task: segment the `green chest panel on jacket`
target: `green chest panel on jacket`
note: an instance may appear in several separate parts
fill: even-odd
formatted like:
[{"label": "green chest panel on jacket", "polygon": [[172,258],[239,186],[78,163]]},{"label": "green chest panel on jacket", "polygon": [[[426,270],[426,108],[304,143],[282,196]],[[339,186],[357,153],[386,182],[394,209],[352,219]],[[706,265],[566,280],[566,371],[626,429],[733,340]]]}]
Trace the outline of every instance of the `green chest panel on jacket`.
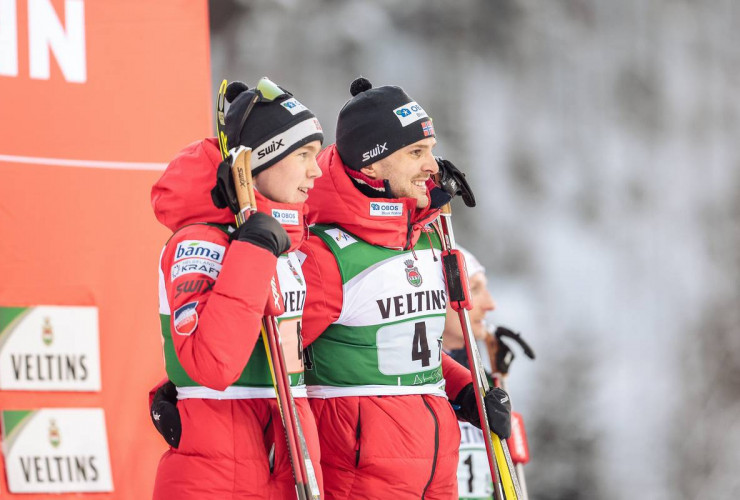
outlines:
[{"label": "green chest panel on jacket", "polygon": [[321,334],[308,350],[306,381],[308,385],[347,387],[360,386],[413,386],[436,384],[442,380],[441,359],[441,342],[445,319],[446,297],[440,254],[441,243],[435,231],[423,233],[414,249],[406,251],[372,245],[334,225],[315,225],[311,232],[324,241],[336,259],[342,280],[343,305],[340,317]]}]

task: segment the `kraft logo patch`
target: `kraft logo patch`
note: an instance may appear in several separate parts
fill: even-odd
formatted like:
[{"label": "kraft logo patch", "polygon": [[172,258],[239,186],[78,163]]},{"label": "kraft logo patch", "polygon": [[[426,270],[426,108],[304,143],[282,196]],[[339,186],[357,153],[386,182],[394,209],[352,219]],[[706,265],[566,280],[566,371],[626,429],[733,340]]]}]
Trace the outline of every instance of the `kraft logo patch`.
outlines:
[{"label": "kraft logo patch", "polygon": [[294,210],[272,209],[272,216],[279,222],[283,225],[299,225],[300,223],[299,215],[298,211]]},{"label": "kraft logo patch", "polygon": [[196,273],[203,274],[211,278],[216,279],[221,271],[222,264],[206,258],[186,258],[173,264],[171,268],[171,281],[173,281],[180,276],[187,274]]},{"label": "kraft logo patch", "polygon": [[374,202],[370,202],[370,216],[398,216],[403,215],[403,203],[390,203]]},{"label": "kraft logo patch", "polygon": [[399,120],[402,126],[405,127],[423,118],[427,118],[428,116],[424,109],[414,101],[399,107],[394,110],[394,114]]},{"label": "kraft logo patch", "polygon": [[186,304],[177,309],[174,313],[174,322],[175,332],[180,335],[188,336],[192,334],[196,328],[198,323],[198,316],[196,308],[198,302],[194,301]]}]

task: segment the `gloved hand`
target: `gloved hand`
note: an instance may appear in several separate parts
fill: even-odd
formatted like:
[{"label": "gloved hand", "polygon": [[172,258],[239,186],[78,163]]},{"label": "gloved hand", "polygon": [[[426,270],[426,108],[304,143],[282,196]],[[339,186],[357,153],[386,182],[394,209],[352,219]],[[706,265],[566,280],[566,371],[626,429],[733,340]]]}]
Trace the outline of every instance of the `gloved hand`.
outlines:
[{"label": "gloved hand", "polygon": [[222,209],[227,207],[235,214],[240,211],[231,169],[231,165],[229,160],[220,162],[217,172],[217,183],[211,191],[211,197],[213,202],[216,207]]},{"label": "gloved hand", "polygon": [[286,252],[290,247],[291,241],[286,231],[276,219],[266,214],[259,212],[255,212],[250,215],[246,222],[239,227],[235,232],[230,235],[230,240],[237,240],[251,243],[272,252],[277,257]]},{"label": "gloved hand", "polygon": [[464,203],[469,207],[474,207],[476,204],[474,195],[470,187],[465,178],[465,174],[457,168],[454,164],[449,161],[437,156],[435,158],[439,168],[438,181],[439,186],[446,192],[452,196],[462,196]]},{"label": "gloved hand", "polygon": [[[508,439],[511,434],[511,405],[508,394],[502,389],[494,387],[490,389],[484,398],[487,417],[490,428],[494,432],[501,438]],[[481,425],[477,407],[476,398],[472,382],[462,389],[453,403],[453,405],[460,407],[456,411],[458,419],[469,422],[480,429]]]},{"label": "gloved hand", "polygon": [[178,448],[182,430],[180,415],[177,406],[177,391],[175,385],[169,381],[156,390],[150,410],[150,414],[153,423],[157,430],[164,438],[171,447]]}]

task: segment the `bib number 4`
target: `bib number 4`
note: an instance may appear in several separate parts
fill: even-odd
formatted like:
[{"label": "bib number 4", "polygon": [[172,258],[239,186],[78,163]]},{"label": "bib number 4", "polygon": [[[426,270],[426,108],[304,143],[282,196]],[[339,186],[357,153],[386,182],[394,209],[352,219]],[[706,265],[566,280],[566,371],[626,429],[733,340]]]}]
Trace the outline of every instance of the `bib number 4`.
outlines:
[{"label": "bib number 4", "polygon": [[402,375],[421,372],[435,369],[441,365],[441,333],[444,327],[444,317],[433,317],[414,322],[405,322],[382,327],[377,331],[378,365],[380,372],[386,375]]}]

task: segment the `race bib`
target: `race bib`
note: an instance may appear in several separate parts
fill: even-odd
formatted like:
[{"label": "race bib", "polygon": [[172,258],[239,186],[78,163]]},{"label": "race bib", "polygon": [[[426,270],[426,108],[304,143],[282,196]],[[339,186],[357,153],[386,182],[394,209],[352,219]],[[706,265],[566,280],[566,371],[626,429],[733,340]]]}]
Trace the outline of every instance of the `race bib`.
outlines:
[{"label": "race bib", "polygon": [[458,474],[458,493],[460,500],[473,499],[490,499],[493,492],[493,486],[482,431],[471,424],[466,422],[459,422],[461,434],[461,444],[459,453]]},{"label": "race bib", "polygon": [[279,327],[280,337],[287,368],[289,374],[302,373],[304,370],[302,352],[303,349],[300,334],[300,318],[294,318],[281,321]]},{"label": "race bib", "polygon": [[444,315],[388,325],[378,329],[376,340],[378,351],[378,370],[385,375],[400,375],[423,372],[438,368],[441,363],[441,335],[444,327],[445,319]]}]

